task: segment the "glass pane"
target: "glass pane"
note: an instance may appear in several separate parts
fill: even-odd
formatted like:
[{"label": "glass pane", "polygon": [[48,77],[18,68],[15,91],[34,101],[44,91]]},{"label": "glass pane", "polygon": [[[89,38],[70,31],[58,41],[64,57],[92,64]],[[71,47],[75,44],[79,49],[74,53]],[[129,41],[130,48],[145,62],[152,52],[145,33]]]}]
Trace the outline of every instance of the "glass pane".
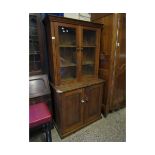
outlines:
[{"label": "glass pane", "polygon": [[40,55],[39,44],[38,28],[37,25],[37,16],[31,15],[29,17],[29,58],[30,72],[33,71],[37,71],[41,69]]},{"label": "glass pane", "polygon": [[94,65],[83,65],[82,68],[82,74],[85,75],[93,75],[94,73]]},{"label": "glass pane", "polygon": [[82,67],[82,74],[86,75],[90,75],[94,74],[95,59],[95,47],[85,47],[84,49],[83,47],[83,52]]},{"label": "glass pane", "polygon": [[70,47],[60,47],[60,63],[61,71],[60,75],[61,73],[61,78],[64,79],[66,79],[67,80],[76,78],[76,48]]},{"label": "glass pane", "polygon": [[95,48],[83,48],[83,64],[94,64],[95,58]]},{"label": "glass pane", "polygon": [[76,77],[76,58],[77,60],[76,53],[76,30],[77,29],[68,27],[60,26],[58,27],[59,35],[59,45],[60,61],[60,75],[62,80],[66,80],[75,79]]},{"label": "glass pane", "polygon": [[59,34],[59,38],[60,46],[68,46],[66,45],[70,46],[69,45],[75,46],[76,44],[76,30],[73,28],[72,28],[61,26],[58,27]]},{"label": "glass pane", "polygon": [[37,17],[33,15],[30,15],[29,19],[30,21],[29,22],[31,27],[36,27],[37,25]]},{"label": "glass pane", "polygon": [[40,42],[36,41],[30,39],[29,43],[29,47],[30,53],[40,52],[39,51],[39,43]]},{"label": "glass pane", "polygon": [[34,57],[36,62],[40,61],[40,54],[35,54]]},{"label": "glass pane", "polygon": [[41,65],[40,61],[36,62],[37,61],[30,61],[30,66],[29,67],[30,71],[36,71],[40,70],[41,66],[39,65]]},{"label": "glass pane", "polygon": [[31,26],[29,30],[30,32],[31,37],[33,35],[38,35],[37,30],[37,29],[38,28],[34,27]]},{"label": "glass pane", "polygon": [[66,67],[62,67],[60,72],[61,76],[61,79],[65,80],[69,80],[77,78],[76,77],[76,68],[73,66],[72,66],[65,68]]},{"label": "glass pane", "polygon": [[61,79],[66,80],[68,80],[76,78],[76,48],[64,47],[60,47],[60,65],[61,69],[60,76],[61,74]]},{"label": "glass pane", "polygon": [[68,47],[70,48],[64,47],[60,47],[60,66],[63,67],[76,66],[76,48],[72,48]]},{"label": "glass pane", "polygon": [[96,31],[90,30],[88,30],[84,29],[83,32],[83,46],[96,46]]}]

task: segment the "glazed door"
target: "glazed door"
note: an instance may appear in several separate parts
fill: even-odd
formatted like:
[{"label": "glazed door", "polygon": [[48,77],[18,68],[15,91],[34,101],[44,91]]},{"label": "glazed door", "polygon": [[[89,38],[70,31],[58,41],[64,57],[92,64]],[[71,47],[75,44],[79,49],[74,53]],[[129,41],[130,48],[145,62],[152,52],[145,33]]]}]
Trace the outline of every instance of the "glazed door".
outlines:
[{"label": "glazed door", "polygon": [[36,13],[37,14],[30,14],[29,17],[29,69],[30,75],[34,75],[41,74],[43,72],[42,63],[43,63],[42,56],[43,51],[42,47],[41,36],[42,38],[41,33],[41,28],[40,19],[40,15]]},{"label": "glazed door", "polygon": [[99,50],[99,40],[100,42],[99,36],[99,32],[100,30],[93,28],[86,27],[82,27],[82,31],[81,46],[81,61],[82,59],[81,68],[81,74],[83,78],[86,77],[96,77],[98,73],[97,70],[98,66]]},{"label": "glazed door", "polygon": [[114,79],[113,96],[112,100],[111,107],[112,110],[120,108],[124,106],[125,106],[126,98],[126,14],[118,14],[118,29],[117,44],[116,49],[115,66],[115,74]]},{"label": "glazed door", "polygon": [[99,85],[95,85],[87,87],[86,87],[84,92],[85,100],[85,109],[84,113],[85,117],[85,122],[87,122],[85,123],[90,122],[100,117],[101,111],[102,94],[102,84],[97,84]]},{"label": "glazed door", "polygon": [[68,92],[63,94],[62,101],[62,105],[61,105],[63,110],[62,111],[62,116],[61,114],[62,118],[61,118],[62,120],[62,129],[64,133],[69,132],[73,130],[78,128],[78,127],[82,126],[83,122],[83,104],[81,102],[82,96],[83,98],[83,93],[82,89],[79,89],[74,91]]},{"label": "glazed door", "polygon": [[78,26],[69,24],[60,23],[56,23],[55,25],[56,31],[56,48],[58,52],[56,53],[57,57],[57,68],[58,70],[57,77],[60,85],[61,84],[65,82],[68,82],[77,80],[78,76],[78,63],[77,58],[78,60],[78,55],[77,48],[79,43],[78,42]]}]

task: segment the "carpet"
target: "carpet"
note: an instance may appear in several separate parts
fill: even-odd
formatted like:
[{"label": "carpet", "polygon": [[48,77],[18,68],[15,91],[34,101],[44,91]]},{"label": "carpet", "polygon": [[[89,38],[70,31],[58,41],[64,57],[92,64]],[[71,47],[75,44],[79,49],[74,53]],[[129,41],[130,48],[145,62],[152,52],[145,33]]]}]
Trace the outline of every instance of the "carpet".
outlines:
[{"label": "carpet", "polygon": [[[106,118],[102,116],[102,119],[99,120],[82,129],[63,139],[60,138],[56,129],[55,128],[51,130],[52,134],[52,141],[55,142],[125,142],[126,140],[126,108],[122,109],[121,109],[118,111],[108,114]],[[37,133],[31,137],[30,138],[30,142],[39,142],[44,141],[44,135],[40,132],[38,133]]]}]

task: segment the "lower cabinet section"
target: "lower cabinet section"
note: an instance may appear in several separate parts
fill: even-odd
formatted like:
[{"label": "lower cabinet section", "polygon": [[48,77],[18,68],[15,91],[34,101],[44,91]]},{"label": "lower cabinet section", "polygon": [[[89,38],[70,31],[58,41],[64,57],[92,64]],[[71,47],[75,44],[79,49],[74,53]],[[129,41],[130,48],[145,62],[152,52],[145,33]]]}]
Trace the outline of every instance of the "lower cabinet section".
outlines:
[{"label": "lower cabinet section", "polygon": [[97,84],[91,86],[80,88],[75,90],[69,91],[63,93],[59,93],[55,92],[55,113],[56,111],[55,118],[55,125],[61,138],[62,138],[70,134],[87,125],[101,118],[101,113],[102,93],[102,88],[103,88],[102,84]]}]

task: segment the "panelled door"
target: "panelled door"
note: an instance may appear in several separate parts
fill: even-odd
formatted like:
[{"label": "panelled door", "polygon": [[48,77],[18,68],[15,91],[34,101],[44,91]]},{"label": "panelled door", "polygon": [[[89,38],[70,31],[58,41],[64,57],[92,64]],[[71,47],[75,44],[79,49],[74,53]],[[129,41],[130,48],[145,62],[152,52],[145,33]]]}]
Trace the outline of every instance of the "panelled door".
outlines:
[{"label": "panelled door", "polygon": [[62,106],[61,104],[62,108],[60,109],[63,109],[61,113],[62,113],[62,118],[61,118],[63,123],[62,126],[63,129],[62,129],[64,133],[71,131],[74,129],[75,129],[83,125],[83,103],[82,105],[81,100],[83,96],[83,89],[79,89],[69,92],[64,93],[62,99]]},{"label": "panelled door", "polygon": [[91,87],[86,87],[84,91],[85,104],[85,108],[84,113],[85,121],[86,123],[91,121],[95,119],[100,117],[101,111],[102,94],[102,84],[97,84],[99,85],[89,86]]}]

